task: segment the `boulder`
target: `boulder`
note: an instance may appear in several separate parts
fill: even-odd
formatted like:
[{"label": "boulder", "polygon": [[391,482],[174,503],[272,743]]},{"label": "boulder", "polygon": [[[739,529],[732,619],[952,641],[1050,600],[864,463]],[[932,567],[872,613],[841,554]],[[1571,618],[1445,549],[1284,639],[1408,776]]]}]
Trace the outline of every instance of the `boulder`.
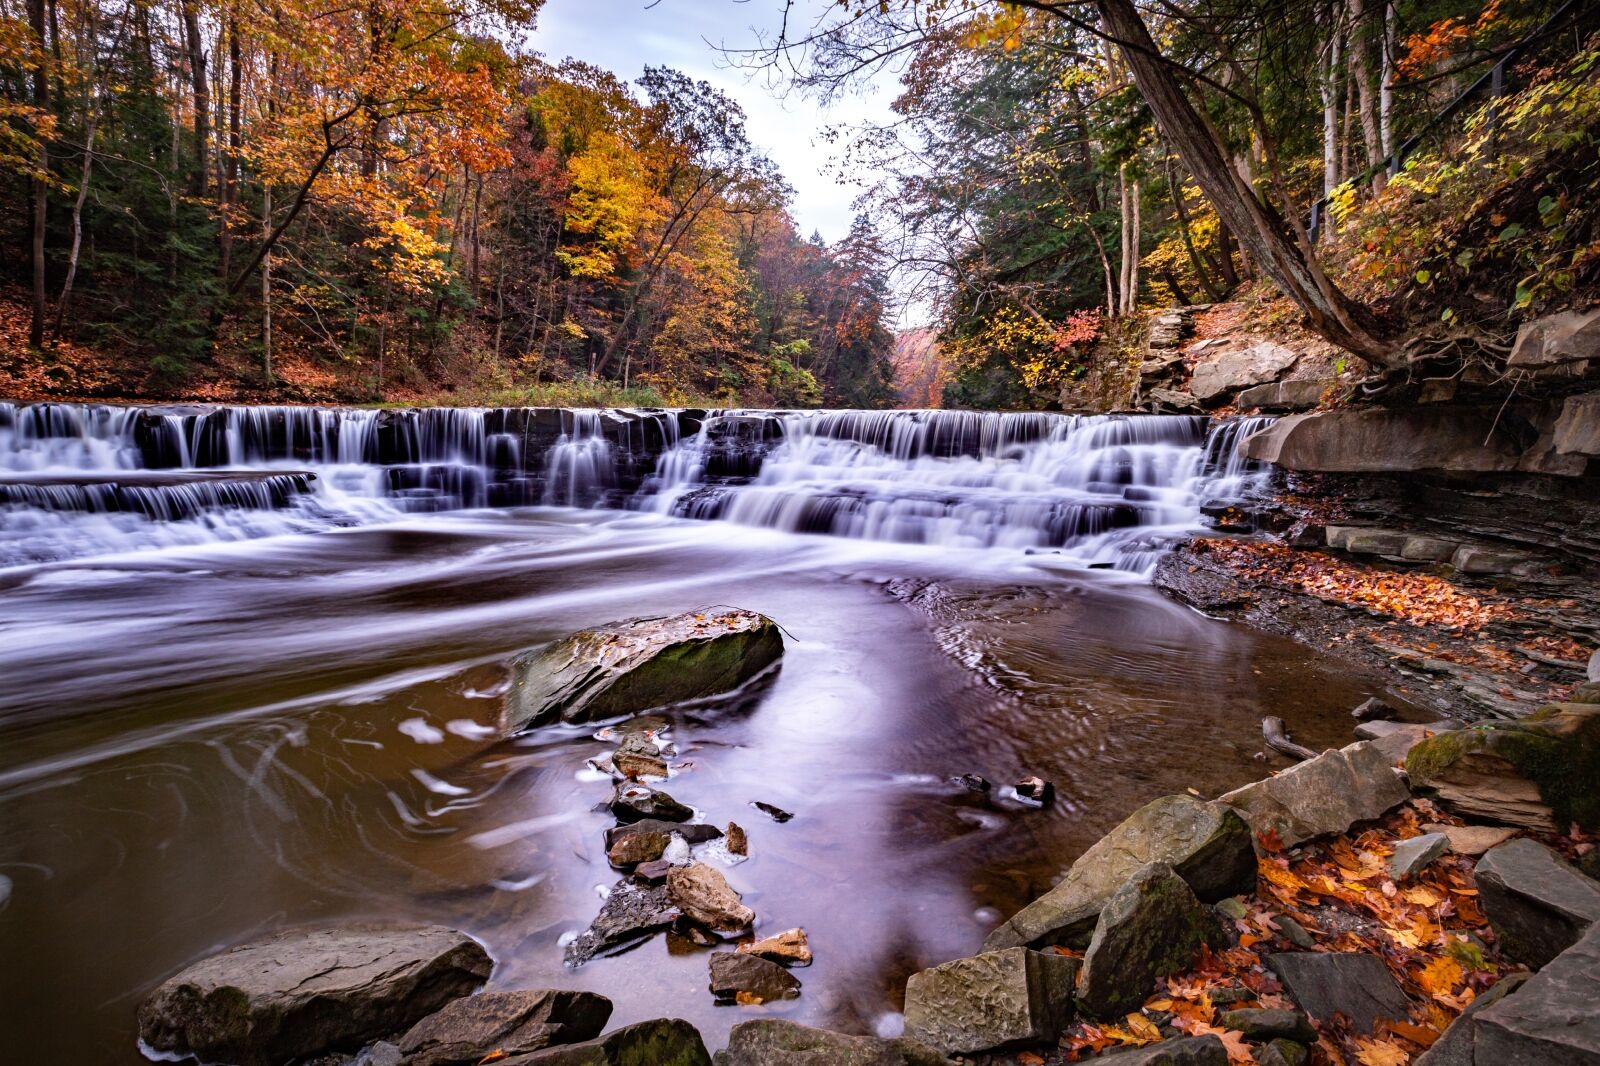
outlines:
[{"label": "boulder", "polygon": [[154,1051],[250,1066],[267,1066],[337,1050],[354,1049],[377,1038],[402,1031],[453,1000],[469,994],[488,978],[493,963],[482,946],[461,932],[440,926],[361,923],[336,928],[289,931],[246,944],[192,964],[159,986],[138,1010],[139,1038]]},{"label": "boulder", "polygon": [[1354,731],[1358,738],[1370,740],[1391,765],[1403,762],[1412,747],[1428,737],[1440,732],[1452,731],[1461,728],[1460,723],[1443,721],[1424,723],[1410,723],[1382,721],[1360,723]]},{"label": "boulder", "polygon": [[568,944],[564,951],[565,961],[571,965],[579,965],[598,955],[631,943],[670,925],[680,917],[680,913],[669,897],[667,887],[646,885],[624,880],[617,883],[612,889],[590,927]]},{"label": "boulder", "polygon": [[1240,442],[1241,455],[1296,471],[1333,473],[1492,472],[1517,470],[1525,458],[1524,435],[1513,432],[1507,416],[1520,424],[1543,413],[1509,409],[1497,422],[1498,405],[1473,406],[1442,405],[1395,408],[1354,408],[1287,416]]},{"label": "boulder", "polygon": [[754,912],[743,904],[738,893],[731,888],[720,871],[703,863],[697,863],[684,867],[674,867],[667,875],[667,894],[673,904],[690,920],[717,932],[737,932],[746,928],[754,921]]},{"label": "boulder", "polygon": [[1303,1043],[1315,1043],[1319,1037],[1307,1017],[1298,1011],[1280,1009],[1244,1008],[1222,1012],[1217,1024],[1222,1028],[1240,1032],[1249,1040],[1263,1042],[1281,1038]]},{"label": "boulder", "polygon": [[1437,1041],[1415,1061],[1414,1066],[1477,1066],[1475,1051],[1475,1032],[1477,1015],[1524,984],[1533,975],[1526,973],[1512,973],[1503,977],[1487,991],[1480,993],[1446,1029]]},{"label": "boulder", "polygon": [[908,980],[905,993],[905,1035],[948,1054],[964,1054],[1023,1044],[1051,1041],[1072,1016],[1073,987],[1079,968],[1079,961],[1063,955],[1014,947],[949,962],[914,974]]},{"label": "boulder", "polygon": [[908,1039],[881,1039],[873,1037],[844,1035],[779,1019],[759,1019],[735,1025],[730,1032],[727,1048],[715,1055],[716,1066],[950,1066],[949,1060],[932,1048]]},{"label": "boulder", "polygon": [[1553,431],[1553,444],[1557,453],[1565,455],[1600,456],[1600,393],[1566,398]]},{"label": "boulder", "polygon": [[1417,837],[1397,841],[1387,865],[1389,876],[1396,881],[1408,880],[1448,851],[1449,839],[1443,833],[1427,833]]},{"label": "boulder", "polygon": [[1331,750],[1298,764],[1272,777],[1241,787],[1220,797],[1218,801],[1238,809],[1256,833],[1275,831],[1285,847],[1322,835],[1341,833],[1357,822],[1372,820],[1410,798],[1408,790],[1381,751],[1370,742],[1358,742],[1337,750]]},{"label": "boulder", "polygon": [[1275,380],[1299,359],[1299,353],[1268,341],[1237,349],[1226,350],[1216,354],[1209,353],[1192,369],[1189,392],[1202,401],[1219,397],[1228,392]]},{"label": "boulder", "polygon": [[1194,395],[1186,391],[1174,389],[1156,388],[1148,391],[1146,395],[1147,399],[1164,408],[1180,411],[1199,411],[1201,407],[1200,403]]},{"label": "boulder", "polygon": [[1448,850],[1456,854],[1469,857],[1477,857],[1510,839],[1518,830],[1503,827],[1483,826],[1455,826],[1430,823],[1423,826],[1424,831],[1441,833],[1447,838]]},{"label": "boulder", "polygon": [[1475,1015],[1475,1065],[1504,1064],[1508,1066],[1600,1066],[1600,974],[1600,929],[1594,929],[1514,991]]},{"label": "boulder", "polygon": [[1453,568],[1462,574],[1483,576],[1509,574],[1535,561],[1535,557],[1527,553],[1492,549],[1477,545],[1461,545],[1450,559]]},{"label": "boulder", "polygon": [[720,1001],[756,1004],[795,998],[800,994],[801,982],[781,966],[753,955],[725,951],[712,953],[709,959],[710,991]]},{"label": "boulder", "polygon": [[668,794],[641,784],[628,784],[618,788],[611,800],[609,806],[612,813],[621,823],[637,822],[647,819],[670,822],[687,822],[696,815],[693,809],[677,801]]},{"label": "boulder", "polygon": [[1186,882],[1166,863],[1151,863],[1139,869],[1110,897],[1100,915],[1076,981],[1076,998],[1085,1012],[1099,1018],[1113,1017],[1135,1009],[1148,997],[1156,980],[1187,968],[1195,951],[1204,943],[1217,943],[1221,928],[1215,916],[1198,900]]},{"label": "boulder", "polygon": [[1159,798],[1141,807],[1078,858],[1060,883],[991,933],[984,944],[986,950],[1040,943],[1063,943],[1084,938],[1091,931],[1104,903],[1139,868],[1154,861],[1170,864],[1200,900],[1208,902],[1254,890],[1256,863],[1249,826],[1231,809],[1183,794]]},{"label": "boulder", "polygon": [[1380,1020],[1406,1021],[1408,1017],[1408,1000],[1381,959],[1372,955],[1353,953],[1305,953],[1274,953],[1265,960],[1302,1009],[1316,1022],[1329,1023],[1337,1011],[1350,1019],[1354,1032],[1371,1034]]},{"label": "boulder", "polygon": [[457,1000],[412,1026],[397,1043],[407,1066],[473,1066],[493,1051],[515,1054],[593,1039],[600,1034],[613,1009],[610,1000],[594,993],[543,989],[483,993]]},{"label": "boulder", "polygon": [[1228,1066],[1229,1062],[1226,1047],[1216,1035],[1169,1039],[1147,1047],[1102,1053],[1084,1061],[1091,1063],[1102,1063],[1106,1066]]},{"label": "boulder", "polygon": [[782,636],[773,620],[752,611],[708,609],[666,618],[633,619],[582,631],[547,648],[520,656],[512,663],[513,681],[502,715],[502,729],[508,733],[555,721],[582,722],[614,717],[731,692],[779,659],[783,650]]},{"label": "boulder", "polygon": [[1536,968],[1544,965],[1573,944],[1600,918],[1600,884],[1579,872],[1548,847],[1526,837],[1506,843],[1485,853],[1475,870],[1481,908],[1495,930],[1503,954]]},{"label": "boulder", "polygon": [[1405,763],[1414,787],[1431,789],[1445,806],[1464,816],[1546,831],[1574,823],[1591,830],[1600,828],[1600,745],[1600,704],[1552,704],[1521,719],[1490,722],[1423,740],[1410,750]]},{"label": "boulder", "polygon": [[496,1060],[495,1066],[711,1066],[711,1059],[697,1030],[688,1022],[675,1019],[659,1019],[626,1026],[594,1040]]},{"label": "boulder", "polygon": [[811,965],[813,957],[804,928],[794,928],[760,940],[738,944],[736,951],[749,954],[790,967],[802,967]]},{"label": "boulder", "polygon": [[630,869],[639,864],[660,859],[670,841],[672,834],[656,831],[644,833],[636,833],[619,836],[608,850],[607,856],[610,864],[617,869]]},{"label": "boulder", "polygon": [[1240,409],[1255,408],[1265,411],[1293,411],[1306,410],[1317,407],[1329,383],[1323,380],[1297,379],[1260,385],[1249,388],[1240,393],[1237,402]]},{"label": "boulder", "polygon": [[1523,324],[1520,328],[1507,362],[1509,368],[1527,369],[1552,367],[1600,358],[1600,310],[1568,311],[1544,316]]}]

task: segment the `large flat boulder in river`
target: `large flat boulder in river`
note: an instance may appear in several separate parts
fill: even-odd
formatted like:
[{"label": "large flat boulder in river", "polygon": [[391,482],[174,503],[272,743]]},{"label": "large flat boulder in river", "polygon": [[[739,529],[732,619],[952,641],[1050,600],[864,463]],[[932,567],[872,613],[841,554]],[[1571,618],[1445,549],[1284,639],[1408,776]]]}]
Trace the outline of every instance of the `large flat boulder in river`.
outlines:
[{"label": "large flat boulder in river", "polygon": [[1083,854],[1056,886],[991,933],[984,945],[987,950],[1031,944],[1059,944],[1088,938],[1105,903],[1139,869],[1149,863],[1164,862],[1172,866],[1202,901],[1211,902],[1253,890],[1255,882],[1256,861],[1249,827],[1240,815],[1227,807],[1183,794],[1158,798],[1140,808]]},{"label": "large flat boulder in river", "polygon": [[748,610],[709,609],[665,618],[632,619],[583,630],[547,648],[522,655],[513,662],[513,680],[501,721],[506,733],[557,721],[584,722],[609,718],[730,692],[775,662],[783,654],[782,636],[773,620]]},{"label": "large flat boulder in river", "polygon": [[468,995],[488,978],[493,963],[481,945],[459,931],[435,925],[356,924],[337,928],[288,931],[198,961],[162,984],[138,1009],[140,1038],[155,1051],[247,1066],[270,1066],[335,1050],[354,1049],[371,1040],[402,1031],[455,999]]}]

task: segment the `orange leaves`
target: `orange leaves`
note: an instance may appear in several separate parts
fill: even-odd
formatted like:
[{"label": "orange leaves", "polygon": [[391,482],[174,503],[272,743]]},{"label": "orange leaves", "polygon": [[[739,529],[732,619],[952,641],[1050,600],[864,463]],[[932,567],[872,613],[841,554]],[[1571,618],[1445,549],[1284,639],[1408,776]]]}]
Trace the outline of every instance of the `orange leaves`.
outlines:
[{"label": "orange leaves", "polygon": [[1328,602],[1380,611],[1414,625],[1433,625],[1455,630],[1476,631],[1494,621],[1518,617],[1518,612],[1507,604],[1490,602],[1486,596],[1467,594],[1441,578],[1415,573],[1397,573],[1357,565],[1320,553],[1299,551],[1274,543],[1213,540],[1196,540],[1192,549],[1216,556],[1241,573],[1257,581],[1299,591]]},{"label": "orange leaves", "polygon": [[1420,988],[1429,995],[1437,998],[1443,995],[1451,995],[1464,978],[1465,972],[1461,964],[1447,954],[1434,959],[1418,973],[1416,979]]},{"label": "orange leaves", "polygon": [[1409,1052],[1390,1041],[1380,1038],[1355,1037],[1356,1060],[1364,1066],[1409,1066],[1412,1057]]}]

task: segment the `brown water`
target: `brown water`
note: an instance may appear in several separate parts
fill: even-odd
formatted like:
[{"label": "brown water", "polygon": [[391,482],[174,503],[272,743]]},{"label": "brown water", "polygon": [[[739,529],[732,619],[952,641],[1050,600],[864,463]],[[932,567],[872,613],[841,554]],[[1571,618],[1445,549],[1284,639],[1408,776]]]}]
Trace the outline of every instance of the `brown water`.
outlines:
[{"label": "brown water", "polygon": [[[615,1025],[667,1014],[692,1020],[718,1048],[732,1023],[763,1013],[855,1031],[892,1030],[906,974],[977,949],[989,927],[1047,887],[1082,849],[1144,800],[1189,787],[1210,796],[1279,765],[1257,759],[1262,714],[1280,714],[1298,738],[1315,746],[1349,740],[1347,710],[1371,690],[1303,647],[1198,617],[1124,575],[1051,568],[1052,556],[895,546],[620,514],[532,511],[418,519],[396,525],[14,571],[0,597],[0,1060],[136,1063],[134,1008],[155,984],[189,961],[283,925],[376,916],[456,924],[482,939],[496,959],[495,986],[592,988],[616,1001]],[[755,608],[776,618],[788,635],[781,671],[740,705],[674,714],[685,769],[663,787],[719,825],[733,818],[749,830],[751,859],[725,871],[768,932],[804,925],[816,955],[800,999],[772,1008],[715,1007],[707,988],[705,952],[663,937],[573,971],[562,966],[560,938],[587,925],[614,880],[601,845],[607,787],[583,763],[608,747],[579,730],[550,729],[504,743],[481,737],[498,712],[499,663],[510,653],[600,621],[716,604]],[[1046,811],[963,791],[946,781],[968,771],[1005,783],[1031,772],[1055,781],[1061,798]],[[779,825],[747,805],[757,799],[796,812]]]}]

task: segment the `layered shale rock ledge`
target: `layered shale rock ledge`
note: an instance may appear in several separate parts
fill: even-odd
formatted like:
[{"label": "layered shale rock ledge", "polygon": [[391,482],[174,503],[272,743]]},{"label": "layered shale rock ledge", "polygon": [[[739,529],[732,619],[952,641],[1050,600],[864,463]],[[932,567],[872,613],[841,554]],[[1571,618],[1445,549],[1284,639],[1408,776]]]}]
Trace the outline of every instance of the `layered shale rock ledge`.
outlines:
[{"label": "layered shale rock ledge", "polygon": [[339,928],[289,931],[244,945],[195,963],[163,983],[139,1008],[140,1039],[154,1051],[246,1066],[270,1066],[335,1050],[354,1050],[372,1040],[403,1031],[451,1001],[469,994],[488,978],[492,963],[483,947],[461,932],[440,926],[359,924]]},{"label": "layered shale rock ledge", "polygon": [[783,653],[783,639],[774,621],[760,614],[744,610],[709,609],[670,617],[632,619],[581,631],[547,648],[520,656],[513,663],[513,681],[501,718],[506,733],[559,721],[573,723],[599,720],[730,693],[777,661]]}]

